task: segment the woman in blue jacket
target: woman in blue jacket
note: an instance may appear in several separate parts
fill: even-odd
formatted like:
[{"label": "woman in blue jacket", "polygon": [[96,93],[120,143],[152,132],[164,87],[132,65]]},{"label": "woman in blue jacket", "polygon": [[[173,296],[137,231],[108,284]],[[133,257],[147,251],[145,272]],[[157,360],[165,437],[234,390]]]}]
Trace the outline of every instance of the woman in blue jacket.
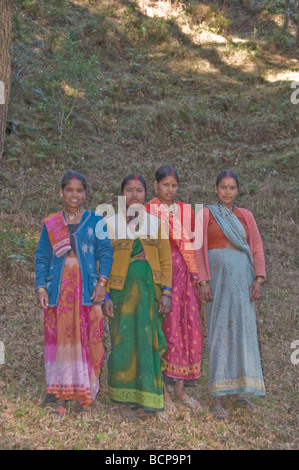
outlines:
[{"label": "woman in blue jacket", "polygon": [[65,174],[62,180],[60,192],[65,207],[63,211],[50,215],[43,220],[43,227],[36,253],[35,267],[36,271],[36,293],[39,306],[44,309],[45,359],[45,368],[47,401],[54,401],[53,411],[64,415],[66,400],[77,400],[80,404],[78,411],[90,411],[90,406],[99,391],[99,376],[104,357],[102,341],[104,330],[102,312],[99,304],[105,297],[107,284],[113,260],[113,250],[108,234],[97,238],[95,232],[99,221],[105,232],[107,230],[101,216],[92,211],[84,210],[82,206],[86,196],[87,180],[79,173],[71,171]]}]

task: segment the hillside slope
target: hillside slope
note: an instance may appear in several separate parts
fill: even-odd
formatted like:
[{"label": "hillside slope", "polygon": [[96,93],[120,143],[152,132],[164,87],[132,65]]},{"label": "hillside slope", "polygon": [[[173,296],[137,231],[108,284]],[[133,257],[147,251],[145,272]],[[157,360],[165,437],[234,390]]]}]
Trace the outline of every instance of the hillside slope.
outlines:
[{"label": "hillside slope", "polygon": [[[15,5],[13,33],[13,77],[9,110],[9,122],[1,175],[0,254],[2,280],[0,293],[1,337],[5,347],[5,365],[0,365],[1,427],[0,448],[33,449],[103,449],[298,449],[297,433],[298,423],[296,390],[298,365],[291,363],[291,343],[298,339],[296,276],[298,272],[298,154],[299,104],[293,104],[291,83],[299,80],[298,51],[295,46],[295,23],[290,25],[289,34],[282,31],[283,16],[279,6],[262,8],[264,2],[254,2],[254,11],[239,6],[240,2],[220,2],[121,0],[18,0]],[[213,202],[216,173],[225,168],[232,168],[240,178],[241,188],[238,204],[253,211],[263,238],[267,264],[268,281],[258,308],[258,323],[262,358],[268,396],[259,402],[260,413],[253,417],[231,406],[229,420],[217,422],[210,413],[211,402],[207,390],[207,351],[204,347],[203,374],[196,394],[206,410],[195,418],[178,405],[178,412],[165,423],[152,416],[140,416],[140,422],[128,424],[121,421],[116,408],[110,404],[106,388],[106,364],[103,370],[102,389],[94,406],[95,418],[92,422],[78,423],[71,417],[53,424],[48,412],[39,406],[43,396],[43,331],[33,289],[33,258],[43,216],[60,209],[59,184],[65,170],[74,169],[83,173],[89,182],[88,208],[95,209],[102,202],[115,204],[122,179],[128,173],[139,172],[147,179],[151,198],[155,169],[166,163],[174,164],[180,176],[179,199],[193,204]]]}]

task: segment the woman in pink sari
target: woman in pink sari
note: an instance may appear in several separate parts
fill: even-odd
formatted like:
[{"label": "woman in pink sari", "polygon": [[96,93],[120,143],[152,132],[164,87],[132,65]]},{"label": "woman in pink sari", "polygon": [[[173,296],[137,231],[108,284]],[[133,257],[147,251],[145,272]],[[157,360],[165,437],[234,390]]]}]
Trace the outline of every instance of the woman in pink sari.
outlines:
[{"label": "woman in pink sari", "polygon": [[104,300],[113,258],[113,250],[109,237],[101,239],[96,235],[96,228],[102,217],[82,207],[85,199],[87,185],[84,176],[74,171],[69,171],[63,176],[60,193],[65,209],[49,215],[43,220],[43,227],[35,258],[36,283],[35,287],[38,305],[44,309],[46,399],[45,404],[52,404],[52,413],[57,416],[62,416],[67,412],[66,404],[68,400],[78,401],[77,416],[85,419],[91,412],[90,406],[95,399],[99,389],[99,378],[104,356],[104,350],[102,342],[104,331],[103,317],[100,302]]},{"label": "woman in pink sari", "polygon": [[168,343],[168,349],[164,356],[166,362],[164,391],[165,409],[171,411],[175,409],[166,383],[174,383],[174,393],[176,398],[193,410],[201,409],[199,402],[185,393],[185,386],[195,386],[201,374],[201,355],[203,339],[203,334],[200,316],[201,306],[196,287],[199,275],[197,263],[192,243],[194,228],[194,215],[191,205],[173,200],[178,188],[179,178],[177,172],[169,165],[157,169],[155,180],[155,189],[157,196],[148,203],[145,207],[147,211],[160,217],[169,235],[172,254],[173,273],[172,290],[167,293],[172,299],[171,310],[166,316],[163,326],[163,330]]}]

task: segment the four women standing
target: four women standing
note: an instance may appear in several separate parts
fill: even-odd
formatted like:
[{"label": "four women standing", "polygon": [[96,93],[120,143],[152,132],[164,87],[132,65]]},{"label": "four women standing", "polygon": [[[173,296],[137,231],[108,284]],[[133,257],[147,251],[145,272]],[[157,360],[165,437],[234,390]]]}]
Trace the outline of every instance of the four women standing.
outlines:
[{"label": "four women standing", "polygon": [[[174,200],[179,180],[176,170],[169,166],[165,166],[156,171],[155,187],[157,196],[144,207],[146,196],[146,183],[140,175],[129,175],[123,180],[121,190],[125,202],[124,209],[105,222],[93,212],[82,209],[86,188],[84,176],[70,171],[63,178],[61,189],[65,210],[45,218],[43,230],[36,254],[36,288],[39,305],[45,309],[45,361],[47,394],[58,399],[74,399],[80,402],[80,410],[86,410],[95,398],[99,388],[99,374],[104,355],[102,343],[103,329],[102,309],[99,303],[105,299],[103,311],[109,318],[111,349],[108,364],[108,381],[110,398],[115,402],[134,408],[142,407],[147,411],[173,410],[174,406],[164,380],[174,382],[175,397],[195,411],[201,408],[199,403],[186,394],[184,387],[197,381],[199,377],[203,336],[200,318],[200,298],[207,303],[209,362],[209,386],[215,401],[214,414],[221,418],[227,416],[223,400],[224,395],[236,395],[238,403],[254,413],[256,409],[247,397],[265,395],[257,341],[254,301],[259,298],[265,278],[265,268],[262,244],[257,227],[251,212],[232,206],[238,191],[238,179],[232,172],[220,173],[215,188],[219,202],[202,210],[195,231],[194,214],[191,206]],[[203,246],[195,253],[193,242],[198,230],[203,233]],[[101,237],[97,232],[97,223],[101,220]]]}]

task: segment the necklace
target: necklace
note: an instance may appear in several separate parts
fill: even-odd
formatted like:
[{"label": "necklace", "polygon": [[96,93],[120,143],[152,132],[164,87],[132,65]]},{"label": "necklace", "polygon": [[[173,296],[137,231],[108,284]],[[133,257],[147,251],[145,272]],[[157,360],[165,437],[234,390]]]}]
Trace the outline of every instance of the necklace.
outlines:
[{"label": "necklace", "polygon": [[71,221],[72,220],[73,220],[77,214],[78,214],[83,211],[83,208],[82,208],[76,212],[72,214],[67,213],[69,212],[64,211],[65,215],[67,215]]}]

